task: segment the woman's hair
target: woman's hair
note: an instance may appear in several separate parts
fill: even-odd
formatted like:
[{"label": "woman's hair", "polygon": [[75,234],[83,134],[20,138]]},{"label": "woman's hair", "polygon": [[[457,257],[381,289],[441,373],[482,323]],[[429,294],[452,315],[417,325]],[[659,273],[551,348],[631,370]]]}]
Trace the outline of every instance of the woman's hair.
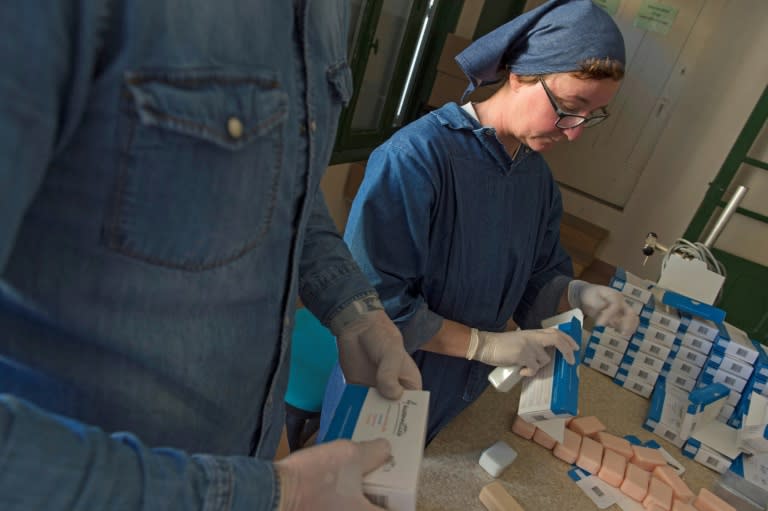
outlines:
[{"label": "woman's hair", "polygon": [[[575,77],[584,80],[594,79],[592,80],[612,79],[618,81],[624,77],[624,65],[620,62],[614,59],[606,58],[590,58],[584,60],[579,63],[579,69],[568,73]],[[519,80],[524,83],[533,83],[538,81],[539,77],[545,77],[549,74],[544,74],[540,75],[522,75],[518,76]]]}]

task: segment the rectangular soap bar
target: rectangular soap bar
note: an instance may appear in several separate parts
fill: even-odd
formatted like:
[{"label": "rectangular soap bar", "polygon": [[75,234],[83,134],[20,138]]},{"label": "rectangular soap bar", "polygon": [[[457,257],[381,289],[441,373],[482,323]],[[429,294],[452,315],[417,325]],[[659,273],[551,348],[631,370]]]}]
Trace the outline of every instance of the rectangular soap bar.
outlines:
[{"label": "rectangular soap bar", "polygon": [[605,426],[596,416],[585,416],[583,417],[576,417],[571,420],[568,425],[569,428],[583,436],[593,437],[598,433],[607,430]]},{"label": "rectangular soap bar", "polygon": [[563,443],[557,443],[553,450],[553,455],[569,464],[573,464],[576,460],[579,454],[582,441],[582,436],[571,430],[566,428],[564,431]]},{"label": "rectangular soap bar", "polygon": [[596,438],[603,446],[606,449],[614,451],[620,454],[628,460],[632,458],[633,454],[632,446],[628,440],[603,431],[596,434]]},{"label": "rectangular soap bar", "polygon": [[632,445],[633,455],[630,461],[644,470],[651,471],[657,466],[663,466],[667,464],[666,460],[660,452],[656,449],[640,446]]},{"label": "rectangular soap bar", "polygon": [[579,455],[576,461],[576,465],[586,471],[592,474],[597,474],[599,471],[602,463],[603,451],[602,445],[596,441],[586,436],[581,438],[582,440]]},{"label": "rectangular soap bar", "polygon": [[653,471],[653,476],[663,481],[672,488],[674,499],[687,503],[691,502],[696,496],[688,486],[669,465],[655,467]]},{"label": "rectangular soap bar", "polygon": [[737,511],[735,508],[707,489],[705,488],[701,488],[698,495],[693,503],[695,508],[700,511]]},{"label": "rectangular soap bar", "polygon": [[479,497],[482,504],[490,511],[524,511],[521,505],[507,492],[499,481],[495,481],[482,488]]},{"label": "rectangular soap bar", "polygon": [[606,449],[604,452],[602,465],[597,475],[601,479],[610,485],[617,488],[620,486],[623,481],[627,463],[627,460],[620,454],[614,451]]},{"label": "rectangular soap bar", "polygon": [[633,499],[639,502],[642,502],[647,493],[651,477],[651,473],[632,463],[628,463],[626,469],[624,482],[620,486],[621,491]]},{"label": "rectangular soap bar", "polygon": [[537,428],[533,436],[533,441],[538,444],[548,449],[552,449],[555,445],[557,443],[556,440],[542,430]]},{"label": "rectangular soap bar", "polygon": [[479,463],[488,473],[494,477],[498,477],[504,469],[514,461],[517,456],[517,452],[504,441],[500,440],[482,452]]},{"label": "rectangular soap bar", "polygon": [[647,494],[643,501],[643,505],[647,508],[651,507],[652,505],[657,506],[666,511],[671,509],[673,494],[671,487],[659,479],[654,477],[651,477]]},{"label": "rectangular soap bar", "polygon": [[524,420],[520,417],[516,416],[513,422],[512,427],[512,431],[519,436],[523,438],[528,440],[532,439],[536,430],[536,426]]},{"label": "rectangular soap bar", "polygon": [[672,506],[672,511],[697,511],[695,507],[689,503],[679,500],[675,499]]}]

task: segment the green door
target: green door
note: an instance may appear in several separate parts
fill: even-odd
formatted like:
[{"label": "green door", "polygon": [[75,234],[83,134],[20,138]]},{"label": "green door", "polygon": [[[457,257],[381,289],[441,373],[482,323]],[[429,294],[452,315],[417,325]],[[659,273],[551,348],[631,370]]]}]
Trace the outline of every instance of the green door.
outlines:
[{"label": "green door", "polygon": [[[742,184],[746,176],[768,182],[768,162],[754,156],[757,151],[755,140],[759,144],[768,132],[768,87],[766,87],[726,159],[684,235],[685,239],[696,240],[704,238],[713,220],[721,211],[735,186]],[[750,337],[768,345],[768,268],[752,260],[717,248],[717,243],[711,252],[726,266],[727,274],[721,300],[717,305],[726,311],[726,321],[746,331]],[[749,224],[750,236],[759,236],[763,241],[768,237],[768,217],[763,213],[739,207],[729,223],[741,215],[741,222]],[[765,261],[765,254],[755,254],[758,260]],[[749,190],[746,197],[759,191]],[[764,205],[766,197],[760,197]],[[751,241],[745,238],[745,245]]]}]

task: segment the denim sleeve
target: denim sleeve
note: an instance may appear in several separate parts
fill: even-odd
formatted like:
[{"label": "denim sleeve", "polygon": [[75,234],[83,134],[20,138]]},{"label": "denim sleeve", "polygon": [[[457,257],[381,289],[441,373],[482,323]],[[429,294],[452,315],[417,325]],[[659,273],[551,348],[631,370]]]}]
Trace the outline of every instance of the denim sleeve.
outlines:
[{"label": "denim sleeve", "polygon": [[3,35],[3,42],[0,46],[0,129],[0,272],[4,268],[23,215],[41,183],[48,164],[55,152],[72,134],[85,107],[107,11],[105,0],[73,0],[63,1],[27,0],[22,2],[0,2],[0,31]]},{"label": "denim sleeve", "polygon": [[56,415],[48,413],[33,405],[9,395],[0,395],[0,509],[7,511],[40,509],[73,511],[99,509],[117,509],[143,511],[174,509],[210,511],[271,510],[276,508],[279,497],[279,485],[272,463],[247,457],[220,457],[204,455],[189,455],[179,450],[162,448],[150,449],[129,433],[107,434],[96,428]]},{"label": "denim sleeve", "polygon": [[322,192],[318,190],[308,224],[300,262],[300,283],[299,293],[304,304],[322,322],[327,325],[335,314],[354,300],[375,293],[371,284],[355,262],[347,246],[342,239],[328,211]]},{"label": "denim sleeve", "polygon": [[430,216],[435,202],[435,186],[428,170],[429,156],[417,159],[391,141],[381,146],[372,153],[367,163],[364,179],[353,204],[345,233],[345,240],[349,245],[353,255],[375,287],[389,315],[402,331],[407,351],[412,351],[431,338],[441,327],[443,318],[428,309],[421,287],[426,271],[430,234]]},{"label": "denim sleeve", "polygon": [[552,193],[550,212],[546,225],[542,227],[542,236],[534,264],[534,269],[514,316],[516,323],[525,329],[534,328],[540,328],[542,320],[555,314],[562,294],[573,276],[573,272],[571,259],[560,243],[560,224],[563,212],[561,196],[556,185],[552,181],[551,195]]}]

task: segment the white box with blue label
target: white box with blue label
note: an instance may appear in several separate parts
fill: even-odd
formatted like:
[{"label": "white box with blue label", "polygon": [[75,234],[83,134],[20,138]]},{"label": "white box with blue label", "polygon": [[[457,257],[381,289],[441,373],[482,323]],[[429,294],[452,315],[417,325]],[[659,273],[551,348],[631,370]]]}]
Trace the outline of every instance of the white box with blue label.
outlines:
[{"label": "white box with blue label", "polygon": [[701,367],[695,365],[685,361],[682,357],[676,356],[671,363],[671,366],[669,371],[669,375],[679,375],[691,379],[696,380],[701,372]]},{"label": "white box with blue label", "polygon": [[681,335],[681,346],[703,353],[705,355],[709,354],[713,345],[713,341],[707,340],[699,337],[689,332],[687,332]]},{"label": "white box with blue label", "polygon": [[719,335],[715,342],[715,346],[723,350],[726,356],[744,361],[750,365],[754,364],[758,357],[758,352],[752,341],[744,331],[724,321],[721,325]]},{"label": "white box with blue label", "polygon": [[687,397],[688,403],[684,411],[680,430],[683,437],[688,438],[696,429],[698,425],[702,425],[716,420],[727,400],[730,390],[725,386],[719,383],[714,383],[703,387],[699,388],[689,393]]},{"label": "white box with blue label", "polygon": [[[651,289],[655,284],[652,282],[641,278],[621,268],[617,268],[615,273],[610,282],[610,286],[619,291],[623,294],[643,304],[647,304],[650,299],[652,294]],[[642,308],[637,312],[640,314]]]},{"label": "white box with blue label", "polygon": [[642,427],[665,439],[677,447],[682,447],[688,437],[681,436],[682,419],[689,403],[687,392],[673,385],[669,385],[664,377],[658,379],[652,393],[648,413]]},{"label": "white box with blue label", "polygon": [[662,297],[662,303],[675,308],[680,313],[681,321],[681,325],[679,331],[683,333],[687,332],[700,338],[710,341],[714,341],[718,336],[720,332],[718,325],[725,320],[725,311],[713,306],[690,298],[678,293],[667,290]]},{"label": "white box with blue label", "polygon": [[415,511],[420,470],[424,448],[429,402],[429,391],[406,390],[399,400],[384,399],[374,388],[349,384],[345,388],[327,431],[322,441],[326,442],[338,439],[348,439],[356,442],[384,438],[390,442],[392,455],[390,461],[365,476],[363,480],[363,491],[372,503],[392,511]]},{"label": "white box with blue label", "polygon": [[680,374],[677,374],[670,371],[667,375],[663,375],[669,382],[669,383],[681,388],[689,392],[695,388],[696,384],[696,380],[692,378],[688,378]]},{"label": "white box with blue label", "polygon": [[742,420],[742,425],[739,431],[739,438],[742,449],[753,454],[762,453],[768,453],[768,398],[757,393],[753,393],[750,398],[746,415]]},{"label": "white box with blue label", "polygon": [[768,346],[761,344],[758,340],[753,340],[752,342],[758,355],[754,363],[754,374],[765,379],[768,379]]},{"label": "white box with blue label", "polygon": [[[578,415],[578,401],[579,383],[578,364],[569,364],[558,350],[549,347],[548,351],[553,361],[538,371],[534,377],[525,378],[522,385],[518,410],[518,414],[524,421],[534,423],[551,419],[572,417]],[[582,332],[580,320],[576,317],[572,317],[570,321],[558,324],[558,328],[580,344]],[[577,350],[574,354],[578,362],[581,354]]]},{"label": "white box with blue label", "polygon": [[678,332],[681,326],[681,318],[679,313],[675,308],[665,304],[652,295],[651,299],[643,308],[640,315],[641,318],[652,325],[674,333]]},{"label": "white box with blue label", "polygon": [[723,370],[741,378],[748,379],[751,375],[754,369],[754,367],[749,363],[743,360],[730,357],[726,353],[720,346],[716,346],[710,354],[707,364]]}]

